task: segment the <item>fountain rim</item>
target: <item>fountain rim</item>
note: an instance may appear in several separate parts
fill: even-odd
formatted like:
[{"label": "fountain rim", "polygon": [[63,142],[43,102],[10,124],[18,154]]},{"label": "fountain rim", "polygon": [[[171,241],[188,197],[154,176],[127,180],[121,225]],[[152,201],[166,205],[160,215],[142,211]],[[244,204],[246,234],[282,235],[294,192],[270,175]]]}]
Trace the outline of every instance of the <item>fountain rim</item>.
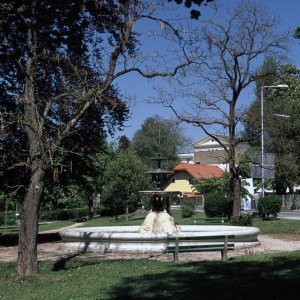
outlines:
[{"label": "fountain rim", "polygon": [[120,237],[126,237],[126,235],[132,236],[147,237],[154,237],[159,236],[163,237],[173,235],[183,236],[187,234],[192,235],[198,235],[200,234],[204,236],[214,235],[218,235],[223,236],[225,232],[229,235],[239,234],[259,234],[260,232],[259,228],[250,226],[244,226],[222,225],[181,225],[181,232],[174,232],[170,233],[166,232],[156,233],[139,233],[140,226],[112,226],[90,227],[81,227],[65,229],[60,231],[59,234],[63,237],[76,232],[77,237],[82,235],[80,234],[87,234],[91,237],[93,235],[101,235],[102,237],[107,234],[111,237],[120,235]]},{"label": "fountain rim", "polygon": [[[142,233],[138,232],[140,226],[114,226],[92,227],[84,227],[65,229],[59,232],[62,240],[61,247],[64,251],[87,252],[99,252],[106,253],[110,252],[119,253],[146,253],[150,252],[165,253],[167,246],[174,242],[174,237],[193,239],[200,236],[207,237],[204,243],[210,242],[209,236],[214,237],[212,242],[222,241],[225,235],[235,236],[228,240],[234,243],[236,248],[247,248],[259,245],[258,235],[260,231],[257,227],[253,227],[218,225],[181,225],[181,232],[166,233],[168,232],[156,233]],[[220,234],[220,239],[214,239]],[[200,229],[206,229],[206,231],[200,231]]]}]

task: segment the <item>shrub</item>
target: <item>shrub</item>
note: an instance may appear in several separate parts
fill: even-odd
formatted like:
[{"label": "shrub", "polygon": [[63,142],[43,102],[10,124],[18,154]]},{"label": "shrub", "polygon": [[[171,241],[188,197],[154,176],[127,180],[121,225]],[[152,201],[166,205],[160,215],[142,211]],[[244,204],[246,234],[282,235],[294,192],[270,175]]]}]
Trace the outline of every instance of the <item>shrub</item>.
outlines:
[{"label": "shrub", "polygon": [[187,218],[192,217],[195,212],[194,203],[183,203],[185,204],[181,205],[181,210],[182,218]]},{"label": "shrub", "polygon": [[101,205],[98,206],[94,208],[94,211],[96,215],[105,216],[111,216],[112,214],[111,210],[110,208],[105,206],[101,204]]},{"label": "shrub", "polygon": [[230,223],[235,226],[252,226],[253,216],[252,216],[249,214],[246,214],[242,215],[233,217],[230,219]]},{"label": "shrub", "polygon": [[[7,214],[7,225],[12,225],[16,224],[16,218],[15,211],[8,211]],[[4,212],[0,212],[0,226],[4,226],[5,225],[6,213]]]},{"label": "shrub", "polygon": [[71,184],[64,186],[56,186],[51,189],[45,189],[43,196],[42,208],[46,210],[52,211],[62,209],[74,209],[80,207],[84,207],[87,203],[88,198],[79,186],[75,184]]},{"label": "shrub", "polygon": [[277,216],[280,211],[282,202],[280,198],[277,196],[267,196],[269,197],[264,197],[259,200],[257,206],[257,208],[259,216],[261,216],[263,220],[265,220],[269,219],[269,216],[273,215],[274,217],[278,217]]},{"label": "shrub", "polygon": [[81,219],[89,215],[89,211],[88,208],[76,208],[72,209],[65,209],[50,211],[42,211],[40,214],[40,221],[46,221],[65,220],[72,219],[74,220]]},{"label": "shrub", "polygon": [[227,198],[222,194],[218,193],[214,193],[214,194],[207,195],[205,198],[204,207],[204,211],[206,216],[209,217],[228,217],[229,214],[231,210],[230,209],[230,203],[229,203]]}]

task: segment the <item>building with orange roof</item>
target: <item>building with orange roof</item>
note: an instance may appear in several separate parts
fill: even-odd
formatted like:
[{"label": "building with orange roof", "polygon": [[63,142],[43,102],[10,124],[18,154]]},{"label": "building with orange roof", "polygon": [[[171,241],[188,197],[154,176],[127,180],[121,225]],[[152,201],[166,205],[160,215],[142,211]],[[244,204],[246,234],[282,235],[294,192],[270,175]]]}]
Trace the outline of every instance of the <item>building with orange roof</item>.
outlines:
[{"label": "building with orange roof", "polygon": [[192,164],[186,163],[181,163],[173,169],[174,173],[172,175],[168,180],[167,184],[164,190],[167,191],[180,191],[183,198],[195,198],[199,205],[203,204],[203,198],[201,194],[194,192],[194,184],[196,179],[204,178],[221,177],[224,172],[222,169],[217,166],[211,165]]}]

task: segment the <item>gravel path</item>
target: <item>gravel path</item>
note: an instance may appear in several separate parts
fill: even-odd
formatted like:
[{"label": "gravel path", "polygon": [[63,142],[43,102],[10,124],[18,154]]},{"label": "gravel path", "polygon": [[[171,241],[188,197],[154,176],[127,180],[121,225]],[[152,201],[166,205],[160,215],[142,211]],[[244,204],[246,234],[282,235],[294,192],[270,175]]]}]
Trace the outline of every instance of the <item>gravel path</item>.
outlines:
[{"label": "gravel path", "polygon": [[[243,255],[255,255],[259,253],[270,253],[300,250],[300,241],[289,241],[280,239],[276,239],[265,235],[259,235],[258,238],[261,244],[253,248],[247,249],[241,249],[228,252],[228,257]],[[73,255],[83,258],[94,257],[105,259],[138,259],[147,258],[165,261],[169,261],[173,260],[172,254],[155,254],[151,255],[147,254],[136,255],[130,254],[118,254],[86,253],[77,255],[73,253]],[[40,261],[49,260],[58,260],[64,258],[70,257],[70,253],[67,253],[60,249],[60,242],[54,243],[44,243],[38,245],[38,258]],[[220,260],[221,255],[217,252],[203,252],[201,253],[180,253],[179,257],[179,261],[188,261],[211,260]],[[17,261],[17,246],[9,247],[4,247],[0,246],[0,261]]]}]

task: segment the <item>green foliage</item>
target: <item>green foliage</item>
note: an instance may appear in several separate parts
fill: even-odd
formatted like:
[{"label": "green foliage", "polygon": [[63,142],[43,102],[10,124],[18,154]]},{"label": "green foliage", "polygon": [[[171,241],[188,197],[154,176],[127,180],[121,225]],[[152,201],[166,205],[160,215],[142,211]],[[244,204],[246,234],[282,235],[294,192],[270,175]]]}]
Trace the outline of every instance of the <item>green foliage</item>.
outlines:
[{"label": "green foliage", "polygon": [[195,185],[195,190],[200,193],[205,195],[204,209],[206,216],[211,217],[227,217],[231,213],[232,205],[229,201],[227,197],[229,190],[229,184],[230,180],[229,178],[229,174],[225,173],[222,177],[218,178],[217,177],[207,178],[203,178],[199,179]]},{"label": "green foliage", "polygon": [[[16,220],[15,211],[8,211],[7,214],[7,225],[12,225],[16,224]],[[4,212],[0,212],[0,224],[1,226],[5,225],[6,213]]]},{"label": "green foliage", "polygon": [[227,173],[225,173],[222,177],[218,178],[219,177],[206,178],[202,178],[198,179],[194,187],[194,188],[197,192],[205,195],[206,194],[216,193],[221,194],[225,194],[229,192],[229,177]]},{"label": "green foliage", "polygon": [[255,151],[252,146],[251,148],[248,149],[241,155],[239,163],[239,172],[241,177],[244,178],[251,178],[251,168],[250,166],[251,162],[251,158],[252,154],[257,153],[255,148]]},{"label": "green foliage", "polygon": [[204,206],[204,210],[207,217],[228,217],[232,209],[231,202],[230,203],[223,193],[213,193],[212,194],[208,194],[205,198]]},{"label": "green foliage", "polygon": [[118,140],[118,148],[125,150],[129,149],[131,142],[127,137],[126,135],[122,135]]},{"label": "green foliage", "polygon": [[5,211],[7,207],[7,210],[13,210],[15,209],[16,201],[14,198],[16,196],[12,195],[9,195],[3,192],[0,192],[0,212],[3,211]]},{"label": "green foliage", "polygon": [[136,210],[140,202],[138,191],[145,190],[150,188],[150,183],[148,178],[144,174],[146,170],[146,166],[141,161],[137,155],[132,151],[125,151],[121,149],[117,149],[112,158],[108,161],[103,174],[103,183],[102,187],[103,205],[109,208],[114,215],[124,213],[127,204],[130,212]]},{"label": "green foliage", "polygon": [[66,220],[73,220],[75,221],[83,218],[88,216],[89,212],[88,208],[73,208],[69,209],[63,209],[51,211],[41,211],[40,214],[40,221],[47,221]]},{"label": "green foliage", "polygon": [[97,152],[89,155],[86,159],[86,163],[87,167],[86,171],[82,176],[84,182],[85,188],[89,191],[90,195],[99,193],[102,194],[102,190],[105,182],[104,174],[107,168],[108,163],[113,159],[114,161],[115,151],[112,145],[106,145],[101,152]]},{"label": "green foliage", "polygon": [[258,214],[265,220],[269,219],[269,216],[273,215],[271,216],[277,217],[277,215],[280,211],[282,203],[280,197],[276,196],[269,196],[259,199],[257,206]]},{"label": "green foliage", "polygon": [[105,206],[102,204],[94,208],[95,215],[104,216],[111,216],[112,212],[111,214],[111,209],[109,207]]},{"label": "green foliage", "polygon": [[239,216],[235,216],[231,217],[230,222],[232,225],[237,226],[252,226],[253,220],[253,216],[252,216],[249,214],[243,214]]},{"label": "green foliage", "polygon": [[78,208],[86,206],[88,197],[84,192],[78,185],[74,184],[63,186],[56,186],[51,190],[45,189],[43,197],[43,201],[42,208],[49,211],[59,209],[65,209]]},{"label": "green foliage", "polygon": [[244,125],[244,138],[248,141],[251,146],[256,146],[260,145],[261,139],[261,117],[260,113],[261,105],[261,86],[272,86],[279,75],[279,68],[278,64],[273,57],[266,57],[258,71],[258,77],[255,82],[256,86],[255,91],[256,97],[249,107],[247,113]]},{"label": "green foliage", "polygon": [[[265,89],[264,100],[264,120],[265,140],[264,144],[266,152],[270,152],[275,154],[276,167],[275,170],[274,188],[278,194],[285,194],[287,186],[292,189],[293,185],[299,181],[300,167],[300,146],[299,142],[300,138],[300,123],[299,119],[300,109],[300,73],[294,65],[277,66],[270,58],[264,64],[260,72],[263,76],[265,74],[264,78],[256,82],[258,92],[256,101],[249,107],[247,114],[245,128],[247,129],[245,136],[253,145],[260,146],[260,132],[261,126],[260,111],[261,107],[260,90],[260,86],[275,86],[279,84],[286,84],[290,87],[287,89],[271,88]],[[281,115],[290,116],[285,118]],[[284,103],[284,108],[281,104]]]},{"label": "green foliage", "polygon": [[182,128],[172,120],[164,119],[157,115],[153,116],[153,117],[146,119],[144,123],[142,124],[142,128],[136,132],[133,138],[131,145],[131,149],[133,149],[144,163],[148,166],[152,168],[156,168],[157,164],[152,159],[158,153],[162,153],[162,156],[167,158],[167,161],[162,162],[165,168],[172,168],[179,162],[177,154],[183,147],[190,143],[190,142],[183,134]]},{"label": "green foliage", "polygon": [[[229,173],[224,173],[222,177],[202,178],[198,179],[194,187],[195,190],[199,193],[203,194],[203,195],[216,193],[217,194],[222,194],[226,196],[229,194],[230,190],[230,177]],[[241,196],[243,197],[247,196],[251,196],[245,187],[246,183],[242,183],[241,186]]]},{"label": "green foliage", "polygon": [[293,36],[294,36],[295,39],[299,39],[300,41],[300,27],[297,27]]},{"label": "green foliage", "polygon": [[185,203],[181,205],[181,210],[182,218],[188,218],[192,217],[195,213],[195,210],[194,203],[186,202]]}]

